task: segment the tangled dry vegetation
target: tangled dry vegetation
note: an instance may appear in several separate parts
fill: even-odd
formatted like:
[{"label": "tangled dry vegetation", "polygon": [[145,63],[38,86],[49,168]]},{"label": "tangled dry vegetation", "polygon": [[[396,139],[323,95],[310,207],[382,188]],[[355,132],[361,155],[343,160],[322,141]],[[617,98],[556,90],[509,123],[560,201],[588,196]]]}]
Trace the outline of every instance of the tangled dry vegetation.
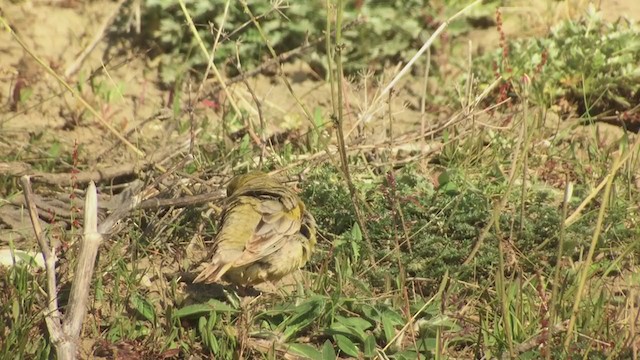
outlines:
[{"label": "tangled dry vegetation", "polygon": [[[637,255],[639,182],[637,177],[640,40],[635,1],[621,2],[629,8],[597,8],[582,1],[540,2],[540,7],[522,7],[519,1],[264,2],[226,1],[67,1],[52,3],[19,0],[0,5],[0,75],[3,85],[0,99],[0,275],[0,358],[17,358],[198,359],[303,359],[558,358],[635,359],[638,353]],[[247,297],[225,284],[191,283],[217,231],[223,188],[232,175],[256,169],[266,171],[296,189],[318,221],[318,247],[306,267],[275,284],[259,286]]]}]

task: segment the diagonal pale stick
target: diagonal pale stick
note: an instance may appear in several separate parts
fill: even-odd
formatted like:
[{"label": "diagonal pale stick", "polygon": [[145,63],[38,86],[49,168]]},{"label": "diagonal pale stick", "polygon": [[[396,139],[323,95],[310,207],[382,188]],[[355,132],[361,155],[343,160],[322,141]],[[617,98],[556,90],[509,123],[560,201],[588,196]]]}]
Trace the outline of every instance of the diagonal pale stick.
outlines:
[{"label": "diagonal pale stick", "polygon": [[80,245],[80,251],[69,299],[68,308],[63,327],[65,333],[73,339],[78,339],[81,331],[82,323],[86,313],[92,276],[94,271],[95,262],[99,247],[102,241],[102,235],[98,232],[97,223],[97,191],[94,183],[90,182],[86,192],[84,215],[84,238]]},{"label": "diagonal pale stick", "polygon": [[64,337],[62,330],[60,318],[61,316],[58,308],[57,287],[55,269],[56,256],[50,247],[45,234],[42,230],[35,202],[32,188],[29,176],[25,175],[20,180],[28,210],[36,238],[44,259],[47,278],[48,312],[45,316],[45,320],[53,345],[62,342]]},{"label": "diagonal pale stick", "polygon": [[29,48],[11,27],[6,19],[5,19],[0,12],[0,26],[4,27],[4,28],[22,48],[30,56],[43,68],[58,81],[58,83],[67,89],[83,106],[89,112],[113,135],[137,155],[141,157],[146,156],[145,153],[130,142],[117,130],[108,122],[103,117],[98,111],[85,100],[77,90],[70,85],[47,64]]},{"label": "diagonal pale stick", "polygon": [[75,360],[78,355],[78,347],[83,320],[86,314],[91,282],[98,250],[103,238],[102,234],[108,233],[117,222],[140,204],[141,196],[133,196],[127,199],[98,227],[97,220],[98,204],[95,184],[91,181],[87,189],[84,212],[84,235],[80,245],[80,251],[66,313],[62,322],[60,311],[59,313],[55,268],[55,254],[50,247],[47,238],[41,228],[29,176],[22,176],[21,183],[36,237],[44,258],[47,275],[48,311],[44,316],[53,346],[56,352],[57,358],[61,360]]}]

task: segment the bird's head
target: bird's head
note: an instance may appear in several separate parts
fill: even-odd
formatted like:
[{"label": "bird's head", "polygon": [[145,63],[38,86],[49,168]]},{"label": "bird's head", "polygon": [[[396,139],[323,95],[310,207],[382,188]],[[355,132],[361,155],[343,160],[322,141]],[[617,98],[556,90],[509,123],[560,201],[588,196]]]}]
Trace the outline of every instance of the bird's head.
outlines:
[{"label": "bird's head", "polygon": [[235,176],[230,182],[227,186],[227,196],[230,196],[239,191],[263,186],[266,184],[273,182],[273,181],[267,174],[260,171],[254,171],[243,175]]}]

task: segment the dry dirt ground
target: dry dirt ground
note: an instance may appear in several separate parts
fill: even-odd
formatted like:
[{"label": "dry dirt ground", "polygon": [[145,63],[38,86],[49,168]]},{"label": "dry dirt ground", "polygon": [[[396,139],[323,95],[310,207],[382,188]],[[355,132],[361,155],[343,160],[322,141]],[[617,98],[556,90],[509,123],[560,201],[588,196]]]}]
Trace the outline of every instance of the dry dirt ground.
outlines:
[{"label": "dry dirt ground", "polygon": [[[69,153],[75,141],[90,151],[99,152],[116,147],[112,161],[119,161],[131,156],[117,139],[82,108],[78,101],[71,96],[38,64],[25,51],[9,32],[3,31],[0,37],[0,154],[16,153],[16,149],[23,149],[35,135],[60,142],[64,153]],[[141,123],[165,107],[169,96],[168,91],[159,89],[156,68],[140,51],[125,47],[127,42],[113,40],[109,43],[103,39],[82,64],[78,72],[66,79],[71,85],[79,81],[82,94],[114,129],[124,134],[135,129],[130,138],[150,153],[157,151],[153,145],[155,139],[175,135],[171,134],[172,126],[157,120]],[[2,3],[2,14],[29,49],[59,74],[64,74],[98,32],[101,24],[119,5],[113,1],[12,1]],[[542,33],[551,25],[565,18],[579,15],[588,5],[587,1],[573,0],[561,2],[534,2],[508,1],[503,10],[506,35],[515,37],[523,34]],[[302,119],[302,112],[281,82],[272,78],[259,76],[249,80],[255,94],[265,105],[265,116],[275,132],[278,128],[296,126]],[[317,81],[306,64],[299,63],[286,66],[286,74],[293,83],[294,89],[309,109],[329,107],[329,89],[323,81]],[[613,20],[623,15],[636,20],[640,19],[640,3],[634,0],[605,0],[597,3],[606,17]],[[397,109],[403,113],[398,117],[409,128],[419,123],[419,99],[411,91],[400,94]],[[469,37],[477,47],[492,49],[498,46],[498,33],[492,28],[472,32]],[[353,106],[349,109],[354,115],[364,101],[362,91],[347,89],[347,101]],[[242,99],[250,101],[250,97],[243,84],[231,88]],[[93,89],[85,82],[90,73],[100,69],[105,70],[94,81]],[[409,79],[403,84],[407,89],[420,90],[420,79]],[[200,110],[216,122],[219,115],[201,105]],[[110,93],[109,101],[96,94],[96,90]]]},{"label": "dry dirt ground", "polygon": [[[82,109],[81,105],[32,59],[9,32],[2,31],[0,38],[0,153],[9,153],[21,148],[36,134],[41,134],[47,139],[60,141],[63,152],[69,152],[75,142],[97,151],[111,148],[115,145],[120,154],[126,154],[121,144],[102,126]],[[124,133],[136,129],[132,142],[169,136],[172,127],[157,120],[139,126],[142,122],[166,106],[169,95],[168,91],[159,89],[156,69],[140,51],[125,47],[126,41],[99,42],[76,74],[66,79],[70,84],[84,83],[81,93],[117,131]],[[63,73],[79,56],[99,31],[100,26],[119,5],[113,1],[38,0],[4,2],[1,7],[3,15],[28,48],[59,74]],[[506,35],[512,37],[545,32],[551,25],[565,18],[578,16],[588,5],[584,0],[526,2],[518,0],[508,1],[503,9]],[[300,109],[280,81],[267,77],[259,76],[249,80],[256,96],[264,102],[268,121],[274,128],[295,126],[303,117]],[[300,63],[287,66],[287,74],[297,94],[305,94],[300,98],[311,110],[316,107],[329,108],[329,89],[323,81],[317,81],[306,64]],[[614,20],[623,15],[640,21],[640,2],[633,0],[603,0],[596,3],[602,10],[605,17]],[[401,91],[398,109],[403,109],[400,118],[410,127],[419,123],[417,111],[419,100],[411,92],[403,97]],[[492,28],[470,32],[469,37],[476,48],[493,49],[498,46],[498,33]],[[110,99],[106,101],[98,95],[85,82],[90,73],[100,69],[105,70],[97,78],[99,90],[110,92]],[[359,103],[363,102],[363,93],[356,90],[347,93],[347,101],[352,104],[352,112],[357,113]],[[251,100],[242,83],[232,89],[241,99]],[[407,88],[417,90],[421,88],[420,79],[410,79],[404,84]],[[152,153],[156,150],[151,144],[145,150]],[[205,115],[217,120],[218,115],[213,113]],[[15,87],[24,87],[21,94]],[[114,156],[114,161],[120,160],[121,156]],[[203,105],[201,111],[209,111]]]}]

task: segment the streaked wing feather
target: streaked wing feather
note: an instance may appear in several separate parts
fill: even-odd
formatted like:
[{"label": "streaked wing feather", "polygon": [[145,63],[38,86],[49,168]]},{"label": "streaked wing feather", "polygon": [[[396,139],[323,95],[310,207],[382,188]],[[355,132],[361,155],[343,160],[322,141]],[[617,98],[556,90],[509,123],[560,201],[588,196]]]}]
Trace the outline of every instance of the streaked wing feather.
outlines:
[{"label": "streaked wing feather", "polygon": [[273,253],[282,247],[286,238],[293,235],[299,231],[300,227],[300,218],[295,216],[287,215],[287,211],[282,203],[276,200],[262,200],[257,210],[261,213],[262,219],[256,228],[254,234],[251,238],[245,245],[245,249],[241,257],[234,262],[234,266],[242,266],[259,260]]}]

